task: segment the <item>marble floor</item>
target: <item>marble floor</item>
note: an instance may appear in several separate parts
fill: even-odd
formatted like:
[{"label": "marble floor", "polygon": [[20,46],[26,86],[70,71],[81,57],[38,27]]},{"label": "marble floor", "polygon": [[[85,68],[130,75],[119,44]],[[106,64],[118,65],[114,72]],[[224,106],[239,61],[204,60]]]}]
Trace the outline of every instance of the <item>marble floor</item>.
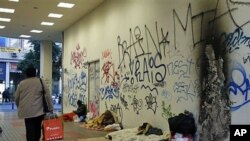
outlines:
[{"label": "marble floor", "polygon": [[[18,120],[16,108],[12,108],[11,104],[7,105],[0,104],[0,126],[3,130],[3,131],[0,135],[0,141],[24,141],[26,140],[25,133],[24,121],[19,119]],[[59,140],[62,141],[78,141],[81,139],[95,138],[104,137],[107,133],[107,132],[91,130],[90,129],[86,129],[80,126],[81,124],[82,123],[74,122],[63,122],[64,132],[64,139]],[[60,116],[60,110],[56,111]]]}]

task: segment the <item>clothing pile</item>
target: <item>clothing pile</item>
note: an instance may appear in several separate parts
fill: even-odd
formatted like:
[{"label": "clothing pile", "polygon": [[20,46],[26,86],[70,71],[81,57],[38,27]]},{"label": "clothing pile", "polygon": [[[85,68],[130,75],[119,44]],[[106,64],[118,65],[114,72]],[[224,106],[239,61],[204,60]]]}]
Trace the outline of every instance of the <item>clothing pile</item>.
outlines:
[{"label": "clothing pile", "polygon": [[185,140],[192,141],[196,132],[197,128],[196,129],[195,121],[193,115],[193,114],[188,111],[184,111],[184,113],[180,113],[179,115],[172,117],[168,119],[169,127],[171,133],[171,137],[169,138],[174,139],[181,138]]},{"label": "clothing pile", "polygon": [[[81,125],[81,126],[86,128],[98,130],[104,130],[106,126],[109,126],[108,130],[112,130],[109,128],[113,127],[118,130],[122,128],[119,126],[120,127],[116,127],[121,124],[118,123],[118,118],[116,114],[113,112],[108,110],[107,109],[104,113],[99,116],[96,117],[87,121],[85,121],[87,122]],[[112,126],[109,125],[114,125]]]},{"label": "clothing pile", "polygon": [[154,127],[150,124],[146,122],[145,122],[140,126],[139,126],[137,134],[138,135],[142,134],[147,135],[155,134],[156,135],[163,135],[163,133],[161,129]]}]

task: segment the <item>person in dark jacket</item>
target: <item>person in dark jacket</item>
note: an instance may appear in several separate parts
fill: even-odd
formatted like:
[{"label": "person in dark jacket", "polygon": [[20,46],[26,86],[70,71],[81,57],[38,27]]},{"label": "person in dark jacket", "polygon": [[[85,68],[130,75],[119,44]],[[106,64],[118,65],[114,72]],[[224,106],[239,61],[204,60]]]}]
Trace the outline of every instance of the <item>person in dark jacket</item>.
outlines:
[{"label": "person in dark jacket", "polygon": [[80,122],[84,122],[86,118],[87,112],[87,108],[85,104],[82,104],[84,103],[80,100],[77,101],[77,106],[78,106],[76,110],[73,110],[73,111],[69,113],[63,114],[63,117],[64,121],[72,121],[74,120],[74,116],[78,116],[78,117],[80,120]]},{"label": "person in dark jacket", "polygon": [[10,97],[9,88],[6,88],[2,95],[3,95],[3,102],[10,102]]},{"label": "person in dark jacket", "polygon": [[81,118],[85,119],[86,118],[87,110],[86,105],[83,104],[81,100],[78,100],[77,102],[77,106],[78,106],[77,110],[74,110],[73,112],[78,115],[79,118]]}]

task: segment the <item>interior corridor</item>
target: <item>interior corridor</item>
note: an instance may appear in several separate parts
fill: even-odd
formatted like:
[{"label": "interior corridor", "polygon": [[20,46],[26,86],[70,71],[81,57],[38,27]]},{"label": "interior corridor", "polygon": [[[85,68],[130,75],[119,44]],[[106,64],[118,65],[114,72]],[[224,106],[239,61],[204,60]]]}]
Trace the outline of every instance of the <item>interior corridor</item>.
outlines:
[{"label": "interior corridor", "polygon": [[[0,141],[26,141],[25,132],[25,128],[23,119],[19,119],[18,120],[16,107],[15,106],[13,110],[11,103],[7,104],[0,104],[0,126],[3,130],[3,131],[0,135]],[[87,129],[80,127],[80,123],[74,122],[65,122],[63,123],[64,129],[64,139],[60,140],[61,141],[98,141],[105,140],[104,136],[108,133],[103,131],[98,131]],[[61,114],[61,110],[56,107],[55,109],[57,114],[59,115]]]}]

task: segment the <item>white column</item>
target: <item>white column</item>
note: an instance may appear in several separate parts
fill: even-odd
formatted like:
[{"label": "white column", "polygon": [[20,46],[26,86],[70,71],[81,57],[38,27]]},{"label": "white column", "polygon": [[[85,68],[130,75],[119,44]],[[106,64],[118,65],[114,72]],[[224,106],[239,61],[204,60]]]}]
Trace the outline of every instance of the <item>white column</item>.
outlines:
[{"label": "white column", "polygon": [[42,41],[40,44],[40,77],[44,79],[51,92],[52,92],[52,42],[50,41]]},{"label": "white column", "polygon": [[5,89],[9,87],[10,87],[10,62],[6,62],[6,68],[5,81]]},{"label": "white column", "polygon": [[59,85],[59,95],[62,96],[62,69],[60,67],[60,72]]}]

